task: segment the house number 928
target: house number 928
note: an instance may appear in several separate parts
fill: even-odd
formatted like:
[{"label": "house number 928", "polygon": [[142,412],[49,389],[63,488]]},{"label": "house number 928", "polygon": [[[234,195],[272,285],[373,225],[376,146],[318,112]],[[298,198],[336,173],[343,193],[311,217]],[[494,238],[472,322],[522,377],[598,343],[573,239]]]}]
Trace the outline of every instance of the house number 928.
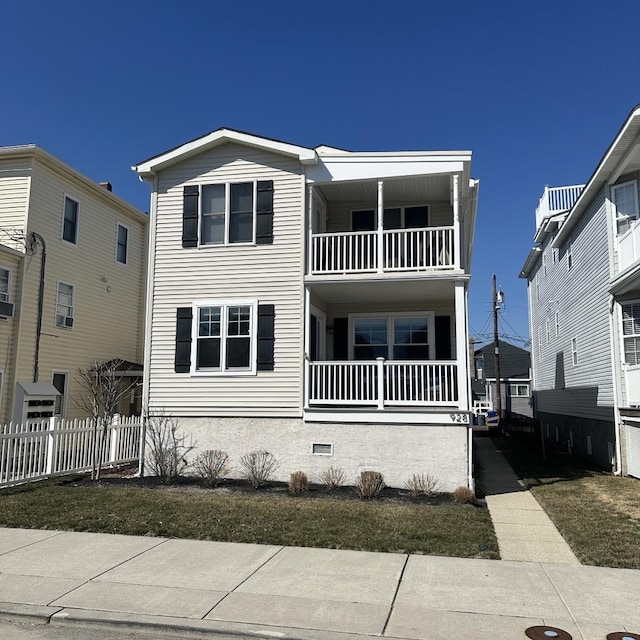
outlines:
[{"label": "house number 928", "polygon": [[452,422],[457,423],[468,423],[468,414],[458,413],[451,413],[450,416]]}]

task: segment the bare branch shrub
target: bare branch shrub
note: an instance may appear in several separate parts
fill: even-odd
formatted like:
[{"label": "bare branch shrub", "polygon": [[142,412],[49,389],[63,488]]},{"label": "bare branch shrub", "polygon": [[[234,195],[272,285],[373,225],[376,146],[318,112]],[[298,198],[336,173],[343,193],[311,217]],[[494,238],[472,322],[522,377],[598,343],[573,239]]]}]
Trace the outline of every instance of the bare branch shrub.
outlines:
[{"label": "bare branch shrub", "polygon": [[327,490],[334,490],[339,488],[345,484],[346,480],[346,474],[342,468],[332,466],[320,473],[320,479]]},{"label": "bare branch shrub", "polygon": [[255,489],[260,487],[270,480],[275,472],[278,468],[279,464],[273,455],[265,450],[258,450],[246,454],[240,458],[240,466],[242,471],[242,475],[250,484]]},{"label": "bare branch shrub", "polygon": [[413,497],[422,496],[429,497],[435,495],[438,484],[438,480],[429,474],[420,474],[414,473],[405,483],[406,488]]},{"label": "bare branch shrub", "polygon": [[454,490],[453,494],[454,502],[458,504],[471,504],[475,502],[475,496],[473,491],[469,488],[465,486],[460,486]]},{"label": "bare branch shrub", "polygon": [[375,471],[362,471],[355,484],[355,490],[360,499],[370,499],[377,498],[380,493],[385,486],[384,479],[382,473]]},{"label": "bare branch shrub", "polygon": [[147,453],[153,475],[159,476],[166,482],[171,482],[180,477],[188,465],[187,455],[197,446],[192,437],[181,432],[178,420],[174,418],[163,409],[146,410],[145,414],[146,424],[146,437],[149,449]]},{"label": "bare branch shrub", "polygon": [[74,400],[77,406],[91,415],[94,427],[94,434],[91,478],[99,479],[105,453],[108,430],[118,410],[120,400],[129,393],[135,384],[122,378],[121,366],[125,363],[117,358],[106,362],[94,362],[86,368],[79,368],[76,372],[76,378],[82,389],[81,395]]},{"label": "bare branch shrub", "polygon": [[216,486],[222,477],[228,473],[228,461],[229,457],[226,451],[214,449],[216,450],[205,450],[196,456],[193,463],[193,467],[196,474],[211,486]]},{"label": "bare branch shrub", "polygon": [[291,493],[298,494],[304,492],[308,490],[308,481],[307,474],[302,471],[297,471],[290,474],[289,486],[289,490]]}]

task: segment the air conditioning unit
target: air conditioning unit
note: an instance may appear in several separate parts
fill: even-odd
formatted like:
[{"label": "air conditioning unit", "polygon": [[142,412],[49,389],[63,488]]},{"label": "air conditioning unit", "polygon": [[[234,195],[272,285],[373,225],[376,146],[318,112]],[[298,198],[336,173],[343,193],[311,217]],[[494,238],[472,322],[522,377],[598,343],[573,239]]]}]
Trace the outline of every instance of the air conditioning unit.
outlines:
[{"label": "air conditioning unit", "polygon": [[13,317],[14,313],[14,304],[6,302],[0,302],[0,318],[8,318]]},{"label": "air conditioning unit", "polygon": [[73,327],[74,319],[73,317],[65,317],[64,320],[64,326],[69,328]]}]

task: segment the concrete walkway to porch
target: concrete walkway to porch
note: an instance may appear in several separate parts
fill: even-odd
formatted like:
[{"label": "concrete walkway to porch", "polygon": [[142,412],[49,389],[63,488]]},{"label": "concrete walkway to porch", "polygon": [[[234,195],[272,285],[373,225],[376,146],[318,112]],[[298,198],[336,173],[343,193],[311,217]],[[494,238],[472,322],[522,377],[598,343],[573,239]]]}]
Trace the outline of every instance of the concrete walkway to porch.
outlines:
[{"label": "concrete walkway to porch", "polygon": [[580,564],[577,558],[546,513],[530,491],[522,483],[489,437],[475,435],[473,442],[478,461],[483,469],[487,503],[498,541],[500,553],[503,560],[534,562],[546,562],[566,564]]}]

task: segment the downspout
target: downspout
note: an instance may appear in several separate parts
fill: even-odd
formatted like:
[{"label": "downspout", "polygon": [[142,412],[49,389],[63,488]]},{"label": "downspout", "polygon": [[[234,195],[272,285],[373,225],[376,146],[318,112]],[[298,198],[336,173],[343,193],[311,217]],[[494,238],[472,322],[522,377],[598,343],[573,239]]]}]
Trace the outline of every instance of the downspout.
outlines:
[{"label": "downspout", "polygon": [[[33,382],[37,384],[39,377],[39,363],[40,343],[42,331],[43,304],[45,280],[46,248],[46,244],[44,238],[36,232],[32,232],[33,244],[40,243],[42,248],[40,270],[40,277],[38,295],[37,318],[36,335],[34,353],[33,378]],[[35,254],[35,246],[34,251]]]}]

